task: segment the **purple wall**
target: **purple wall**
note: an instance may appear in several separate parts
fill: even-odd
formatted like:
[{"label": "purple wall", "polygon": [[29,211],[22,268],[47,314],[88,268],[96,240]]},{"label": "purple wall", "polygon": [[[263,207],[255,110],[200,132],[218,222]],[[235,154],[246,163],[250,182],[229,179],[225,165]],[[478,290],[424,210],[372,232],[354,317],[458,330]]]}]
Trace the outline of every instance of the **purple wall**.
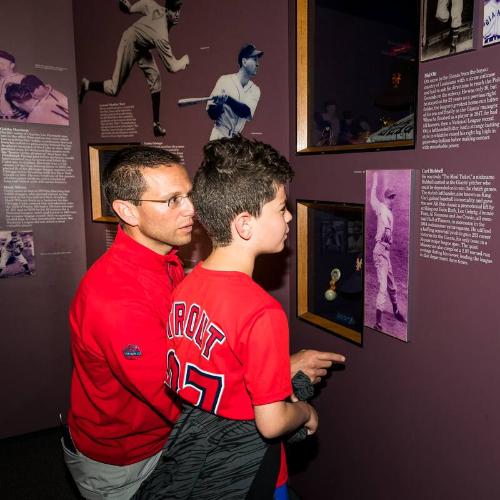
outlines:
[{"label": "purple wall", "polygon": [[[368,169],[416,169],[417,183],[412,260],[410,342],[406,344],[366,328],[362,349],[344,342],[333,335],[310,326],[296,318],[296,269],[291,266],[290,309],[293,348],[313,347],[343,353],[347,356],[346,370],[333,372],[314,403],[321,417],[317,440],[292,452],[292,484],[305,499],[325,498],[346,499],[444,499],[497,498],[500,490],[498,471],[500,430],[496,422],[500,406],[497,385],[500,374],[498,359],[500,314],[498,305],[499,237],[495,235],[490,247],[495,263],[488,265],[439,264],[418,257],[418,220],[420,191],[418,187],[422,168],[443,168],[450,172],[498,174],[499,134],[487,143],[464,144],[456,152],[425,152],[418,141],[415,150],[314,156],[297,156],[293,153],[295,116],[291,111],[291,160],[297,174],[291,186],[292,198],[364,203],[364,175],[358,172]],[[442,74],[479,67],[500,71],[500,45],[485,49],[480,46],[473,52],[420,64],[420,91],[424,72],[437,71]],[[476,2],[476,29],[479,34],[482,27],[482,2]],[[293,20],[295,2],[290,2],[290,39],[295,39]],[[295,77],[294,46],[291,42],[291,83]],[[293,95],[289,105],[293,111],[295,104]]]}]

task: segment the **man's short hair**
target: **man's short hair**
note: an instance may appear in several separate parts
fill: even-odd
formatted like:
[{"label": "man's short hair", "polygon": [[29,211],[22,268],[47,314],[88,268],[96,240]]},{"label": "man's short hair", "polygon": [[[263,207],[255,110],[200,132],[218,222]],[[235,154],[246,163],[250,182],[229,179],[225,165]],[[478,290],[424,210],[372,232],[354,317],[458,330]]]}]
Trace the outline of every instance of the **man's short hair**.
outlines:
[{"label": "man's short hair", "polygon": [[0,58],[2,58],[10,61],[10,62],[15,64],[15,58],[13,55],[6,51],[2,50],[0,50]]},{"label": "man's short hair", "polygon": [[5,99],[13,106],[15,106],[14,101],[17,102],[22,103],[32,98],[32,94],[24,85],[16,83],[12,83],[7,85],[5,93]]},{"label": "man's short hair", "polygon": [[32,92],[38,88],[40,86],[45,86],[44,82],[34,75],[27,75],[21,80],[21,84],[25,86],[30,92]]},{"label": "man's short hair", "polygon": [[182,0],[165,0],[165,7],[167,10],[176,11],[180,10],[180,7],[181,9],[183,3]]},{"label": "man's short hair", "polygon": [[[143,173],[144,168],[157,168],[164,165],[181,165],[181,159],[176,155],[163,149],[146,146],[131,146],[118,151],[111,159],[105,169],[103,175],[103,188],[105,196],[111,207],[114,200],[139,200],[147,188]],[[135,201],[134,204],[139,204],[140,202]]]},{"label": "man's short hair", "polygon": [[198,219],[205,228],[215,246],[227,246],[232,242],[231,223],[238,214],[246,211],[256,217],[260,216],[263,205],[275,198],[278,188],[291,180],[294,174],[287,160],[270,145],[257,141],[252,141],[240,136],[230,138],[224,138],[210,142],[203,148],[204,157],[200,168],[195,175],[192,194],[192,199]]}]

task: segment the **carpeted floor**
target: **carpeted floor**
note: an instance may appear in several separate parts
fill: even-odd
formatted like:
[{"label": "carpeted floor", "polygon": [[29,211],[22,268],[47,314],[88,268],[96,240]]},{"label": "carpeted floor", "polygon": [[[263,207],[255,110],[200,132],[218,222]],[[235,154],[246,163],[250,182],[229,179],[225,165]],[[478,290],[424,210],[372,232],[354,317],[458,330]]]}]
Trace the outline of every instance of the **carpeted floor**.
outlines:
[{"label": "carpeted floor", "polygon": [[0,499],[5,500],[72,500],[81,498],[64,464],[60,442],[60,429],[56,428],[18,437],[0,440]]}]

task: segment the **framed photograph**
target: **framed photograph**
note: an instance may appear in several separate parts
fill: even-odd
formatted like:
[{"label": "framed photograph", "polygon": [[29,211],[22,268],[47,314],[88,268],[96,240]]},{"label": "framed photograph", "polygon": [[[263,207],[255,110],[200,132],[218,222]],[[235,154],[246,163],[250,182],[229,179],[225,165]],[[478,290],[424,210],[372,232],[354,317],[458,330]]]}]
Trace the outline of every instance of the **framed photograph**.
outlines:
[{"label": "framed photograph", "polygon": [[408,342],[409,268],[410,230],[413,182],[413,170],[374,170],[366,172],[365,267],[365,325],[402,341]]},{"label": "framed photograph", "polygon": [[110,160],[116,152],[129,146],[139,144],[137,143],[129,143],[125,144],[92,144],[88,146],[90,174],[90,184],[92,208],[92,220],[95,222],[118,223],[118,219],[114,214],[105,197],[102,188],[102,176],[105,168]]},{"label": "framed photograph", "polygon": [[297,200],[297,315],[301,319],[335,334],[355,344],[362,345],[363,323],[363,231],[364,209],[363,205],[332,202]]},{"label": "framed photograph", "polygon": [[492,45],[500,42],[500,0],[483,0],[484,9],[483,12],[483,46]]},{"label": "framed photograph", "polygon": [[457,54],[473,49],[473,26],[474,0],[422,0],[421,15],[421,61],[425,61]]},{"label": "framed photograph", "polygon": [[296,150],[300,153],[334,153],[413,148],[415,143],[415,116],[418,76],[419,15],[420,0],[387,0],[383,2],[364,0],[349,2],[342,0],[297,0],[297,137]]}]

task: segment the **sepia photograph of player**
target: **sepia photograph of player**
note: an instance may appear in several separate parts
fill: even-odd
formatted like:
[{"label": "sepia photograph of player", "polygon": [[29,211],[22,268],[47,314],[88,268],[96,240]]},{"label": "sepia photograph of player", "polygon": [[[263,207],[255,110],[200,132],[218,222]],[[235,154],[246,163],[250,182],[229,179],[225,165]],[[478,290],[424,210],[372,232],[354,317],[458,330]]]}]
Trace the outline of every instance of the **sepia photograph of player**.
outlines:
[{"label": "sepia photograph of player", "polygon": [[456,54],[473,49],[473,22],[474,0],[422,0],[421,15],[421,61],[425,61]]},{"label": "sepia photograph of player", "polygon": [[16,230],[0,230],[0,278],[22,277],[27,276],[33,276],[35,272],[34,243],[32,231]]},{"label": "sepia photograph of player", "polygon": [[408,341],[408,319],[409,259],[411,200],[413,170],[367,170],[366,175],[365,263],[365,325],[376,330],[403,341]]}]

